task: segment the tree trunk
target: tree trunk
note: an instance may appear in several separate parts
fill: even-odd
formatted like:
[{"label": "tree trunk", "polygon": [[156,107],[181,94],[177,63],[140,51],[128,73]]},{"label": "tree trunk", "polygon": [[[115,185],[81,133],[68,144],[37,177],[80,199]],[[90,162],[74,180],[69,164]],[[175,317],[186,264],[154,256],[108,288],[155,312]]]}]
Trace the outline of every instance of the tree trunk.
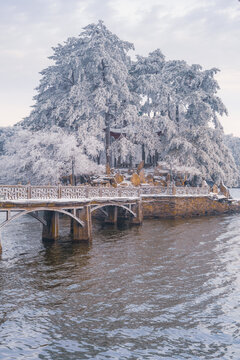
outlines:
[{"label": "tree trunk", "polygon": [[150,106],[150,98],[148,94],[148,100],[147,98],[148,104],[148,115],[150,118],[150,112],[149,108]]},{"label": "tree trunk", "polygon": [[167,112],[168,110],[168,115],[169,119],[173,120],[171,118],[170,105],[170,95],[168,95],[168,107]]},{"label": "tree trunk", "polygon": [[158,153],[156,149],[155,151],[155,166],[157,166],[158,162]]},{"label": "tree trunk", "polygon": [[131,154],[129,157],[129,169],[131,170],[133,166],[133,158]]},{"label": "tree trunk", "polygon": [[143,160],[145,164],[145,148],[143,143],[142,146],[142,162]]},{"label": "tree trunk", "polygon": [[117,167],[120,168],[121,166],[121,156],[118,156],[118,158]]},{"label": "tree trunk", "polygon": [[179,105],[176,105],[176,122],[179,127]]},{"label": "tree trunk", "polygon": [[75,168],[75,161],[73,158],[72,163],[72,168],[71,181],[71,185],[74,186],[76,185],[75,176],[75,170],[74,172]]},{"label": "tree trunk", "polygon": [[106,145],[106,165],[110,167],[111,167],[111,162],[110,145],[110,117],[109,113],[106,113],[105,117],[106,131],[105,135]]}]

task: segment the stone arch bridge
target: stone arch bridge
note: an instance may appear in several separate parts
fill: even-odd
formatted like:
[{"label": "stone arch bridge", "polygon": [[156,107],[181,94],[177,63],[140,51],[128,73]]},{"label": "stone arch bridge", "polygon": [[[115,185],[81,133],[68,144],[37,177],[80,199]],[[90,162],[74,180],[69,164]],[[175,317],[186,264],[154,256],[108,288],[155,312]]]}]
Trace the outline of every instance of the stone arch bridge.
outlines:
[{"label": "stone arch bridge", "polygon": [[67,216],[71,219],[71,229],[73,240],[92,241],[92,215],[96,210],[100,211],[104,214],[106,223],[117,223],[120,208],[126,214],[128,214],[132,224],[141,224],[142,220],[142,206],[140,194],[136,188],[126,189],[91,187],[65,187],[61,186],[52,187],[8,186],[0,186],[0,212],[6,214],[0,223],[0,230],[14,220],[24,215],[29,215],[41,222],[43,226],[42,231],[43,239],[54,240],[59,239],[59,215],[63,214]]},{"label": "stone arch bridge", "polygon": [[[139,188],[133,187],[120,187],[116,188],[112,187],[74,186],[43,186],[19,185],[11,186],[0,185],[0,213],[4,213],[5,217],[0,222],[0,229],[16,219],[24,215],[29,215],[40,221],[43,225],[43,239],[56,240],[59,236],[59,214],[63,214],[70,217],[73,240],[78,240],[91,241],[92,237],[92,214],[97,210],[101,211],[105,216],[105,221],[109,223],[116,223],[120,213],[119,209],[126,214],[128,214],[132,224],[141,224],[143,219],[142,200],[143,196],[171,196],[187,194],[194,195],[208,193],[208,188],[177,188],[171,183],[167,187],[155,186],[151,186]],[[0,243],[0,253],[1,251],[1,241]]]}]

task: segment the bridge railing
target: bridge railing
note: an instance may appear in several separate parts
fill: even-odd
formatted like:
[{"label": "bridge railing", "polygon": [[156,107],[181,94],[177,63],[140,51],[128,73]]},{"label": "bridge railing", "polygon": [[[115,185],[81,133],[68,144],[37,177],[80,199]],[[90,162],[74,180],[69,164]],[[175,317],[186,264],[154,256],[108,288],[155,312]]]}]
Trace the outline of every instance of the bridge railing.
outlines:
[{"label": "bridge railing", "polygon": [[140,189],[135,187],[128,187],[124,188],[103,187],[81,186],[42,186],[20,185],[0,185],[0,200],[31,200],[44,199],[42,200],[51,199],[86,199],[98,197],[104,198],[105,197],[109,198],[116,197],[140,197]]},{"label": "bridge railing", "polygon": [[45,200],[54,199],[85,199],[100,197],[100,198],[129,197],[139,197],[142,195],[206,195],[210,193],[208,187],[183,187],[167,186],[169,187],[155,186],[129,187],[116,187],[118,188],[110,187],[76,186],[42,186],[20,185],[0,185],[0,200],[34,200],[41,199]]},{"label": "bridge railing", "polygon": [[209,188],[207,186],[205,187],[175,187],[176,190],[175,191],[176,195],[208,195],[210,192]]},{"label": "bridge railing", "polygon": [[141,194],[144,195],[162,195],[160,194],[171,195],[172,193],[172,189],[170,187],[156,186],[144,186],[140,188],[141,190]]},{"label": "bridge railing", "polygon": [[16,185],[7,186],[1,185],[0,188],[0,199],[7,200],[27,199],[28,199],[28,187],[24,186]]}]

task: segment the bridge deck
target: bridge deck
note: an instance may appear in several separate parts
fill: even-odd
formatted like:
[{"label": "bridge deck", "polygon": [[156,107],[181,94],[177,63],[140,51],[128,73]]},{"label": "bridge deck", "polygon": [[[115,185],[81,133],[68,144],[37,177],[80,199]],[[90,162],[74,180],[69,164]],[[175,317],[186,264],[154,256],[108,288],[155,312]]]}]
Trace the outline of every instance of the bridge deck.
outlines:
[{"label": "bridge deck", "polygon": [[89,205],[100,205],[104,204],[109,205],[118,203],[121,204],[126,204],[136,203],[137,200],[140,200],[140,197],[131,197],[127,198],[123,197],[120,198],[114,197],[112,198],[105,198],[83,199],[37,199],[31,200],[27,199],[15,200],[8,200],[0,201],[0,211],[12,210],[17,208],[22,209],[32,209],[41,207],[46,208],[71,208],[84,206]]}]

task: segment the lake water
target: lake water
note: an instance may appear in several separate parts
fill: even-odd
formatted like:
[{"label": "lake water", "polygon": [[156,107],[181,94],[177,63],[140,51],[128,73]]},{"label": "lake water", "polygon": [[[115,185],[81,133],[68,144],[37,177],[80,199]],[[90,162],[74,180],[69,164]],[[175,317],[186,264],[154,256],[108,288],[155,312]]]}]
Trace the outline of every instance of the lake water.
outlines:
[{"label": "lake water", "polygon": [[[65,239],[55,243],[42,243],[41,238],[41,226],[36,220],[26,217],[20,218],[6,227],[2,233],[3,254],[0,260],[0,359],[8,360],[29,359],[79,360],[84,359],[152,359],[240,359],[240,214],[212,217],[175,220],[157,220],[145,221],[141,227],[124,228],[104,227],[95,223],[92,245],[74,244]],[[64,230],[67,234],[67,225]]]}]

